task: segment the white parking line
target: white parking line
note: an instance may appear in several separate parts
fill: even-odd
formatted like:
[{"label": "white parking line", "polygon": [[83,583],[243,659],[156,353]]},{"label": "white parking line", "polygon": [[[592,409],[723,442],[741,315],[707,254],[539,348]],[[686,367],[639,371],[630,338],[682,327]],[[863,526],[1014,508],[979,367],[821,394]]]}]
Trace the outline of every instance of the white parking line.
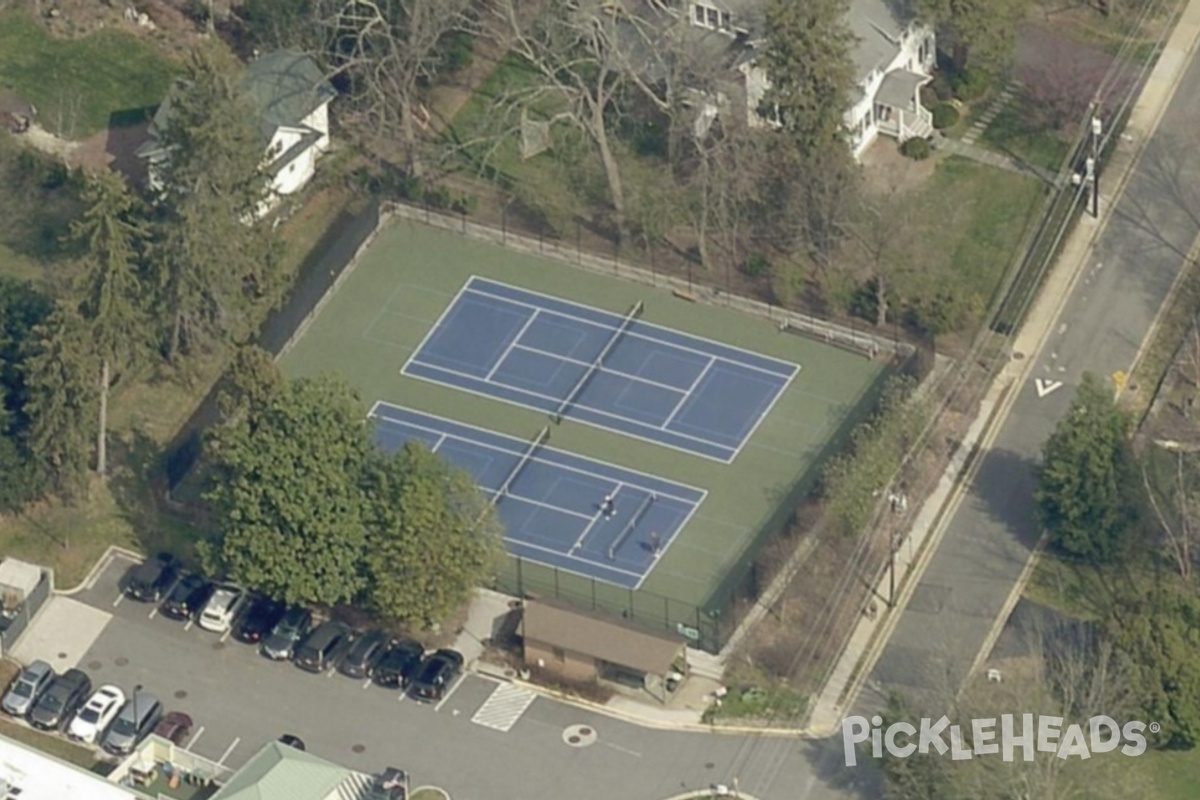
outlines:
[{"label": "white parking line", "polygon": [[189,631],[194,626],[195,622],[194,617],[189,617],[186,622],[184,628],[185,631]]},{"label": "white parking line", "polygon": [[407,698],[407,693],[405,690],[401,690],[397,699],[398,702],[405,702]]},{"label": "white parking line", "polygon": [[229,639],[233,632],[232,626],[224,632],[219,638],[219,642],[224,643]]},{"label": "white parking line", "polygon": [[372,683],[372,679],[368,677],[364,681],[362,687],[365,690],[371,687]]},{"label": "white parking line", "polygon": [[435,712],[440,710],[445,703],[446,703],[462,684],[464,681],[465,676],[461,676],[450,689],[445,693],[440,701],[434,707]]},{"label": "white parking line", "polygon": [[117,598],[113,601],[112,606],[114,608],[118,607],[124,600],[126,596],[123,591],[119,593]]},{"label": "white parking line", "polygon": [[218,761],[218,765],[223,765],[225,761],[240,742],[240,737],[236,737]]},{"label": "white parking line", "polygon": [[159,611],[159,607],[156,603],[153,607],[149,613],[148,616],[149,619],[154,619],[158,615]]},{"label": "white parking line", "polygon": [[194,748],[197,742],[198,742],[205,730],[204,726],[200,726],[190,740],[186,749],[190,751]]}]

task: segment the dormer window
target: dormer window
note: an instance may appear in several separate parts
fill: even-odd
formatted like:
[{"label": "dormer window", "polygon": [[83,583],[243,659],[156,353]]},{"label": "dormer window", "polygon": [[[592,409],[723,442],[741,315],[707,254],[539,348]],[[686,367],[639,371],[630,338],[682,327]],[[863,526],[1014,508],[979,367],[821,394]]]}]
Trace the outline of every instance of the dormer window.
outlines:
[{"label": "dormer window", "polygon": [[732,30],[732,17],[731,13],[703,3],[693,3],[693,24],[714,30],[727,31]]}]

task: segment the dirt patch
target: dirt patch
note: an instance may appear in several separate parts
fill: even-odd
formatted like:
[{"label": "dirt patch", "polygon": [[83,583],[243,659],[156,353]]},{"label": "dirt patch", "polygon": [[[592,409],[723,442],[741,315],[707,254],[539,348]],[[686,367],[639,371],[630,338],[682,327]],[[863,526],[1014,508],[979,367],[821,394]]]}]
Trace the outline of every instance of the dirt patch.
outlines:
[{"label": "dirt patch", "polygon": [[146,179],[146,166],[144,161],[136,156],[136,150],[148,137],[148,122],[137,125],[111,128],[100,132],[78,143],[68,157],[68,162],[72,167],[93,170],[110,168],[123,174],[136,185],[143,186]]},{"label": "dirt patch", "polygon": [[921,188],[936,171],[937,158],[929,158],[918,161],[907,157],[901,153],[895,140],[880,136],[863,154],[861,160],[866,188],[869,192],[883,196],[902,194]]}]

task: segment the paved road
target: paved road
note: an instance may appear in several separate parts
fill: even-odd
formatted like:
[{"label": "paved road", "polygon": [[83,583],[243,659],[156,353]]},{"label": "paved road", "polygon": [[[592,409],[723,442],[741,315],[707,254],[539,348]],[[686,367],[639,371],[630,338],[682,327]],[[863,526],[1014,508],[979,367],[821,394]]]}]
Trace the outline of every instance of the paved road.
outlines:
[{"label": "paved road", "polygon": [[[1129,368],[1200,228],[1200,196],[1188,187],[1200,185],[1200,162],[1190,145],[1200,120],[1199,63],[1193,59],[1114,212],[1027,383],[1014,389],[1020,393],[929,564],[858,702],[863,709],[877,708],[885,690],[898,689],[929,703],[930,710],[946,710],[949,690],[960,686],[1037,541],[1032,498],[1034,468],[1041,446],[1067,408],[1084,372],[1105,376]],[[1033,378],[1064,383],[1040,399]]]},{"label": "paved road", "polygon": [[[840,776],[839,752],[826,744],[650,730],[543,698],[532,701],[507,691],[488,704],[500,684],[473,674],[460,681],[441,705],[417,704],[392,692],[338,675],[314,676],[286,664],[266,661],[252,648],[158,615],[153,607],[121,598],[117,585],[132,564],[119,559],[105,567],[92,587],[70,598],[54,599],[74,610],[78,623],[57,624],[49,631],[31,630],[41,652],[23,654],[28,658],[69,659],[90,673],[96,683],[113,682],[128,690],[138,683],[161,698],[169,708],[187,711],[203,729],[189,746],[198,754],[236,770],[265,743],[287,732],[302,737],[310,751],[343,765],[371,773],[389,765],[410,769],[417,783],[443,785],[456,800],[519,798],[526,800],[610,800],[614,797],[653,800],[739,778],[740,787],[764,800],[822,800],[878,796],[871,788],[856,791],[846,780],[874,781],[870,767]],[[88,626],[95,638],[85,652],[68,655],[66,642],[80,638],[71,624]],[[576,747],[565,739],[580,725],[591,730]],[[836,789],[821,780],[836,775]]]}]

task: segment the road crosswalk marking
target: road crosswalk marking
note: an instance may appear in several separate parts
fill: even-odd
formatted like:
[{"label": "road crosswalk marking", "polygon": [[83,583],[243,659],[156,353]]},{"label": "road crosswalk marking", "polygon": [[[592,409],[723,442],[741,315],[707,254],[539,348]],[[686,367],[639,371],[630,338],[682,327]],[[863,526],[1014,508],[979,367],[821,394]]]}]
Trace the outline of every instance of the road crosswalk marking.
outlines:
[{"label": "road crosswalk marking", "polygon": [[528,689],[513,684],[505,683],[498,686],[473,716],[472,722],[502,732],[507,732],[511,729],[537,697],[536,693]]}]

